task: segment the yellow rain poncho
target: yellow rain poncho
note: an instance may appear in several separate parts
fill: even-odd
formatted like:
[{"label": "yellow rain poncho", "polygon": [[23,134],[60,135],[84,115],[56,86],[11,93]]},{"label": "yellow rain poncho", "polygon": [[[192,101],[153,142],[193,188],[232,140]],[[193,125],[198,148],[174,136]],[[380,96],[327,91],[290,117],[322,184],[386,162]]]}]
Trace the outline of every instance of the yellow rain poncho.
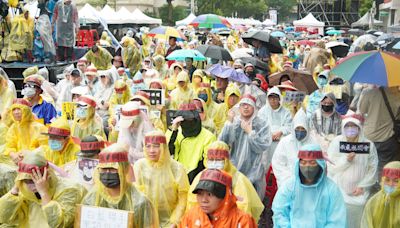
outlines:
[{"label": "yellow rain poncho", "polygon": [[154,69],[158,71],[159,75],[161,80],[164,80],[168,73],[168,68],[165,62],[165,60],[164,55],[155,55],[154,57],[153,55],[154,65]]},{"label": "yellow rain poncho", "polygon": [[3,118],[3,112],[5,112],[7,108],[9,108],[11,105],[15,96],[13,92],[8,86],[8,79],[6,78],[1,74],[0,75],[0,114]]},{"label": "yellow rain poncho", "polygon": [[[384,167],[382,177],[382,190],[377,193],[369,199],[364,209],[364,213],[361,222],[361,227],[366,228],[396,228],[400,227],[400,179],[400,161],[395,161],[389,163]],[[388,194],[384,189],[384,182],[389,178],[398,180],[397,185],[392,193]]]},{"label": "yellow rain poncho", "polygon": [[[75,144],[70,136],[70,128],[67,120],[61,117],[56,120],[50,125],[47,133],[50,137],[53,135],[59,137],[67,137],[64,139],[65,143],[62,149],[58,151],[55,151],[50,148],[46,149],[45,155],[46,159],[51,162],[58,166],[62,166],[67,163],[76,159],[76,156],[80,149],[79,145]],[[51,139],[48,140],[51,141]]]},{"label": "yellow rain poncho", "polygon": [[[19,168],[18,175],[16,179],[16,186],[19,190],[18,195],[13,195],[10,191],[0,199],[0,227],[25,227],[29,228],[38,227],[44,228],[51,227],[72,227],[74,222],[76,206],[81,200],[85,191],[82,187],[72,183],[64,179],[61,179],[56,176],[51,168],[49,168],[47,162],[42,154],[43,150],[39,148],[34,151],[27,153],[23,160],[19,163]],[[52,200],[45,205],[42,204],[42,200],[37,198],[35,194],[30,190],[23,180],[32,179],[32,169],[36,167],[43,173],[46,166],[47,172],[48,192]]]},{"label": "yellow rain poncho", "polygon": [[[16,99],[13,104],[10,108],[10,113],[13,123],[9,129],[7,133],[5,150],[4,154],[7,156],[11,153],[16,153],[21,152],[24,150],[32,150],[41,146],[47,146],[48,143],[47,136],[41,134],[47,132],[47,128],[42,124],[36,122],[30,108],[30,103],[24,99]],[[14,109],[18,109],[19,108],[22,112],[22,117],[20,121],[16,121],[12,113]]]},{"label": "yellow rain poncho", "polygon": [[178,63],[172,63],[169,69],[169,74],[167,78],[165,78],[164,83],[165,84],[168,91],[171,91],[175,89],[177,85],[177,78],[179,73],[177,74],[176,75],[174,70],[176,67],[180,68],[180,71],[183,71],[183,67]]},{"label": "yellow rain poncho", "polygon": [[108,38],[108,33],[105,31],[103,31],[101,37],[100,41],[99,42],[101,46],[110,47],[111,45],[111,44],[108,40],[109,36]]},{"label": "yellow rain poncho", "polygon": [[[193,90],[189,87],[189,76],[187,72],[183,71],[178,74],[177,79],[178,86],[172,91],[170,95],[171,101],[170,108],[175,110],[178,109],[181,104],[185,104],[190,103],[194,96]],[[185,86],[181,87],[178,82],[185,82]]]},{"label": "yellow rain poncho", "polygon": [[200,115],[201,121],[202,126],[211,132],[215,134],[216,132],[215,125],[212,117],[210,118],[207,113],[207,107],[205,101],[200,98],[195,98],[193,101],[193,102],[196,106],[197,110],[198,110]]},{"label": "yellow rain poncho", "polygon": [[[128,159],[128,153],[124,146],[118,143],[106,148],[99,154],[99,165],[98,165],[94,175],[95,185],[89,193],[85,197],[82,202],[82,204],[87,205],[131,211],[134,213],[134,220],[135,228],[159,228],[157,214],[150,200],[134,186],[128,182],[130,169],[131,168]],[[113,168],[118,170],[120,182],[119,188],[120,190],[120,195],[113,197],[108,192],[108,188],[106,188],[100,180],[100,172],[102,168]]]},{"label": "yellow rain poncho", "polygon": [[[258,221],[263,210],[264,206],[252,184],[249,180],[244,174],[237,170],[235,166],[230,162],[229,157],[229,146],[225,143],[221,141],[215,141],[209,146],[207,158],[209,160],[224,160],[224,166],[223,170],[230,174],[232,177],[232,187],[234,195],[238,198],[237,203],[238,208],[247,213],[251,214],[254,219]],[[203,171],[197,175],[193,181],[188,192],[187,211],[195,205],[197,204],[196,194],[192,193],[199,181]],[[211,168],[206,165],[206,168]]]},{"label": "yellow rain poncho", "polygon": [[110,98],[109,115],[110,117],[108,122],[111,129],[109,135],[109,141],[112,142],[116,142],[118,138],[118,131],[116,131],[114,126],[112,124],[113,121],[115,121],[116,113],[118,107],[120,107],[129,101],[131,96],[131,91],[128,86],[127,83],[122,80],[117,80],[114,84],[114,91]]},{"label": "yellow rain poncho", "polygon": [[150,52],[151,38],[147,35],[149,34],[146,33],[142,34],[142,41],[143,43],[141,47],[142,57],[143,59],[150,56]]},{"label": "yellow rain poncho", "polygon": [[107,70],[111,68],[112,66],[111,62],[113,58],[113,56],[104,48],[99,46],[98,49],[98,55],[96,55],[90,50],[86,53],[84,57],[88,60],[87,61],[94,65],[97,69],[98,70]]},{"label": "yellow rain poncho", "polygon": [[192,81],[191,85],[194,92],[197,94],[201,83],[203,82],[203,78],[205,77],[202,69],[196,69],[193,73],[192,77]]},{"label": "yellow rain poncho", "polygon": [[104,131],[101,117],[97,116],[95,112],[96,103],[93,97],[89,95],[85,95],[78,98],[78,103],[81,103],[83,105],[87,105],[87,115],[83,118],[78,116],[78,111],[75,112],[75,116],[74,121],[71,128],[71,135],[80,139],[82,139],[86,136],[91,135],[98,135],[106,138]]},{"label": "yellow rain poncho", "polygon": [[201,83],[197,91],[196,97],[197,96],[201,93],[206,93],[208,98],[205,102],[207,107],[206,108],[207,116],[213,120],[214,122],[214,119],[217,113],[219,108],[217,103],[212,99],[212,95],[211,86],[209,83]]},{"label": "yellow rain poncho", "polygon": [[228,113],[228,112],[232,107],[228,104],[228,100],[231,95],[235,95],[238,96],[239,99],[241,95],[239,89],[236,85],[232,84],[229,84],[225,92],[224,103],[222,103],[218,105],[219,107],[214,118],[215,122],[216,129],[218,134],[220,133],[225,123]]},{"label": "yellow rain poncho", "polygon": [[122,55],[124,66],[124,67],[129,68],[131,75],[135,75],[136,72],[140,69],[141,65],[141,55],[136,43],[135,39],[130,37],[126,36],[122,38],[121,43],[123,49],[122,51]]},{"label": "yellow rain poncho", "polygon": [[9,49],[13,51],[17,51],[32,50],[33,46],[33,39],[34,23],[32,18],[28,16],[28,19],[25,18],[25,15],[26,9],[23,9],[24,14],[21,14],[14,17],[11,22],[11,27],[9,36],[9,40],[13,42],[9,42]]},{"label": "yellow rain poncho", "polygon": [[[144,152],[145,158],[141,159],[134,164],[135,184],[149,197],[158,213],[160,227],[169,227],[173,224],[178,224],[185,211],[186,206],[187,194],[189,187],[189,181],[183,166],[178,162],[172,159],[169,152],[164,133],[160,131],[154,131],[149,133],[145,137],[145,141]],[[149,158],[149,153],[146,145],[159,144],[160,156],[158,161],[154,161]]]}]

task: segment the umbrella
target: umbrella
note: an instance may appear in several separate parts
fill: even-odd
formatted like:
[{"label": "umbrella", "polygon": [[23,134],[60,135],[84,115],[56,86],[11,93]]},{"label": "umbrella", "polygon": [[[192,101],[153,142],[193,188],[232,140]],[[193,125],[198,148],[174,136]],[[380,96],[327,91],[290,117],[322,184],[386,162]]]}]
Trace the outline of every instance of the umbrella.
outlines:
[{"label": "umbrella", "polygon": [[155,28],[154,28],[149,31],[148,35],[152,37],[163,39],[168,39],[169,37],[173,37],[180,38],[186,40],[186,37],[178,30],[172,27],[166,26],[160,26]]},{"label": "umbrella", "polygon": [[398,70],[400,65],[400,57],[390,53],[379,51],[370,51],[368,52],[359,52],[349,56],[340,61],[338,65],[332,69],[332,73],[338,76],[347,81],[354,82],[373,84],[387,87],[400,86],[400,71]]},{"label": "umbrella", "polygon": [[376,39],[376,43],[380,45],[384,44],[391,41],[395,38],[393,35],[394,34],[383,34],[381,35]]},{"label": "umbrella", "polygon": [[294,31],[294,27],[286,27],[284,30],[287,32],[289,32]]},{"label": "umbrella", "polygon": [[299,41],[298,41],[294,44],[297,45],[312,46],[316,45],[315,44],[315,42],[311,40],[301,40]]},{"label": "umbrella", "polygon": [[220,64],[214,64],[206,71],[213,76],[216,76],[222,78],[227,78],[232,81],[235,81],[241,83],[250,83],[250,80],[244,72],[236,71],[234,68],[223,66]]},{"label": "umbrella", "polygon": [[327,31],[331,30],[335,30],[335,28],[333,27],[329,27],[326,29]]},{"label": "umbrella", "polygon": [[286,34],[284,32],[277,30],[278,31],[274,31],[270,33],[271,36],[281,38],[286,37]]},{"label": "umbrella", "polygon": [[296,88],[300,91],[302,91],[308,94],[310,94],[314,91],[318,89],[318,87],[315,82],[312,76],[309,72],[297,70],[295,69],[290,69],[292,70],[288,70],[281,72],[275,73],[269,76],[269,85],[274,86],[278,85],[279,83],[280,77],[283,75],[288,75],[290,79]]},{"label": "umbrella", "polygon": [[268,70],[269,68],[269,67],[268,63],[262,61],[254,57],[243,57],[245,58],[240,58],[244,64],[250,63],[256,67],[257,68],[263,70]]},{"label": "umbrella", "polygon": [[361,29],[349,29],[348,32],[348,34],[353,35],[357,35],[357,36],[365,34],[365,31]]},{"label": "umbrella", "polygon": [[231,55],[230,55],[229,51],[219,46],[213,45],[199,45],[201,46],[197,47],[197,50],[205,56],[210,58],[222,60],[231,61],[232,59]]},{"label": "umbrella", "polygon": [[353,43],[350,48],[350,52],[354,52],[356,48],[356,47],[360,47],[361,49],[368,43],[374,43],[377,38],[377,37],[374,36],[370,34],[366,34],[357,38]]},{"label": "umbrella", "polygon": [[176,50],[171,53],[166,57],[169,60],[185,61],[185,58],[193,58],[194,61],[202,61],[206,60],[206,57],[198,51],[197,50],[185,49],[179,49],[181,50]]},{"label": "umbrella", "polygon": [[395,38],[393,41],[386,45],[385,49],[386,51],[395,53],[399,55],[400,55],[400,38]]},{"label": "umbrella", "polygon": [[232,58],[235,59],[247,57],[252,57],[253,51],[253,49],[249,48],[238,48],[240,49],[236,49],[232,52],[231,53]]},{"label": "umbrella", "polygon": [[342,58],[347,56],[349,49],[349,45],[346,44],[342,42],[334,41],[330,41],[332,42],[329,42],[325,45],[326,47],[331,49],[333,54],[337,57],[338,57]]},{"label": "umbrella", "polygon": [[261,41],[264,46],[272,53],[282,53],[282,47],[279,42],[279,40],[271,36],[270,33],[269,33],[265,31],[258,31],[254,30],[256,31],[251,31],[244,34],[242,36],[243,41],[247,43],[252,45],[252,44],[254,40],[258,40]]},{"label": "umbrella", "polygon": [[325,33],[328,35],[341,35],[342,33],[342,31],[338,30],[330,30]]},{"label": "umbrella", "polygon": [[232,27],[230,23],[223,17],[213,14],[203,14],[198,16],[188,25],[191,25],[197,28],[226,28],[224,27],[230,28]]}]

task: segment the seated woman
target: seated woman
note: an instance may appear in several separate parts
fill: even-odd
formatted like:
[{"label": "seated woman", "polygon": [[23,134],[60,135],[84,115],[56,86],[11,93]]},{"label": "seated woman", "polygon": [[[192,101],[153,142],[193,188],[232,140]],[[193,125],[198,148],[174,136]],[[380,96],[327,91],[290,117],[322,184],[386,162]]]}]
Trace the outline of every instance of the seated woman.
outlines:
[{"label": "seated woman", "polygon": [[158,213],[160,227],[168,227],[176,226],[179,222],[185,211],[186,206],[187,192],[189,188],[189,181],[183,166],[179,163],[171,158],[166,142],[166,138],[163,132],[159,131],[153,131],[146,134],[145,137],[144,153],[145,157],[139,160],[134,164],[135,184],[149,197]]}]

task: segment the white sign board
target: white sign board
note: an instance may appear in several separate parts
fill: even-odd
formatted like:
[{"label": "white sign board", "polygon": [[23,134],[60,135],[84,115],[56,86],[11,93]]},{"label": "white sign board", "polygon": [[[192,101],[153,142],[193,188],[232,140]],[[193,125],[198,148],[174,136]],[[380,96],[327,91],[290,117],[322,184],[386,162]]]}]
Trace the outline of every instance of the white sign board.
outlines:
[{"label": "white sign board", "polygon": [[90,206],[80,205],[80,223],[79,221],[80,228],[107,228],[111,227],[118,228],[127,228],[131,224],[129,220],[131,216],[129,211],[119,210],[107,208],[99,207],[94,207]]}]

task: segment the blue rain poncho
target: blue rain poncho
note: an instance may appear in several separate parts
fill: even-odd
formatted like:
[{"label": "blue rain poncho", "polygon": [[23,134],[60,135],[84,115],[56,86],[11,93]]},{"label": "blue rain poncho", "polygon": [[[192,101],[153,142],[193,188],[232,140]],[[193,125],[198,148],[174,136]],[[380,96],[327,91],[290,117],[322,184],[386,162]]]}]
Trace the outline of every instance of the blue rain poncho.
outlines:
[{"label": "blue rain poncho", "polygon": [[300,170],[299,159],[295,166],[295,176],[283,184],[283,186],[279,188],[274,200],[272,207],[273,213],[274,213],[273,218],[274,227],[278,228],[283,227],[289,227],[326,228],[331,228],[346,227],[346,207],[340,190],[333,181],[326,176],[326,164],[324,160],[316,160],[318,164],[322,169],[319,179],[314,185],[305,185],[301,183],[300,176]]}]

